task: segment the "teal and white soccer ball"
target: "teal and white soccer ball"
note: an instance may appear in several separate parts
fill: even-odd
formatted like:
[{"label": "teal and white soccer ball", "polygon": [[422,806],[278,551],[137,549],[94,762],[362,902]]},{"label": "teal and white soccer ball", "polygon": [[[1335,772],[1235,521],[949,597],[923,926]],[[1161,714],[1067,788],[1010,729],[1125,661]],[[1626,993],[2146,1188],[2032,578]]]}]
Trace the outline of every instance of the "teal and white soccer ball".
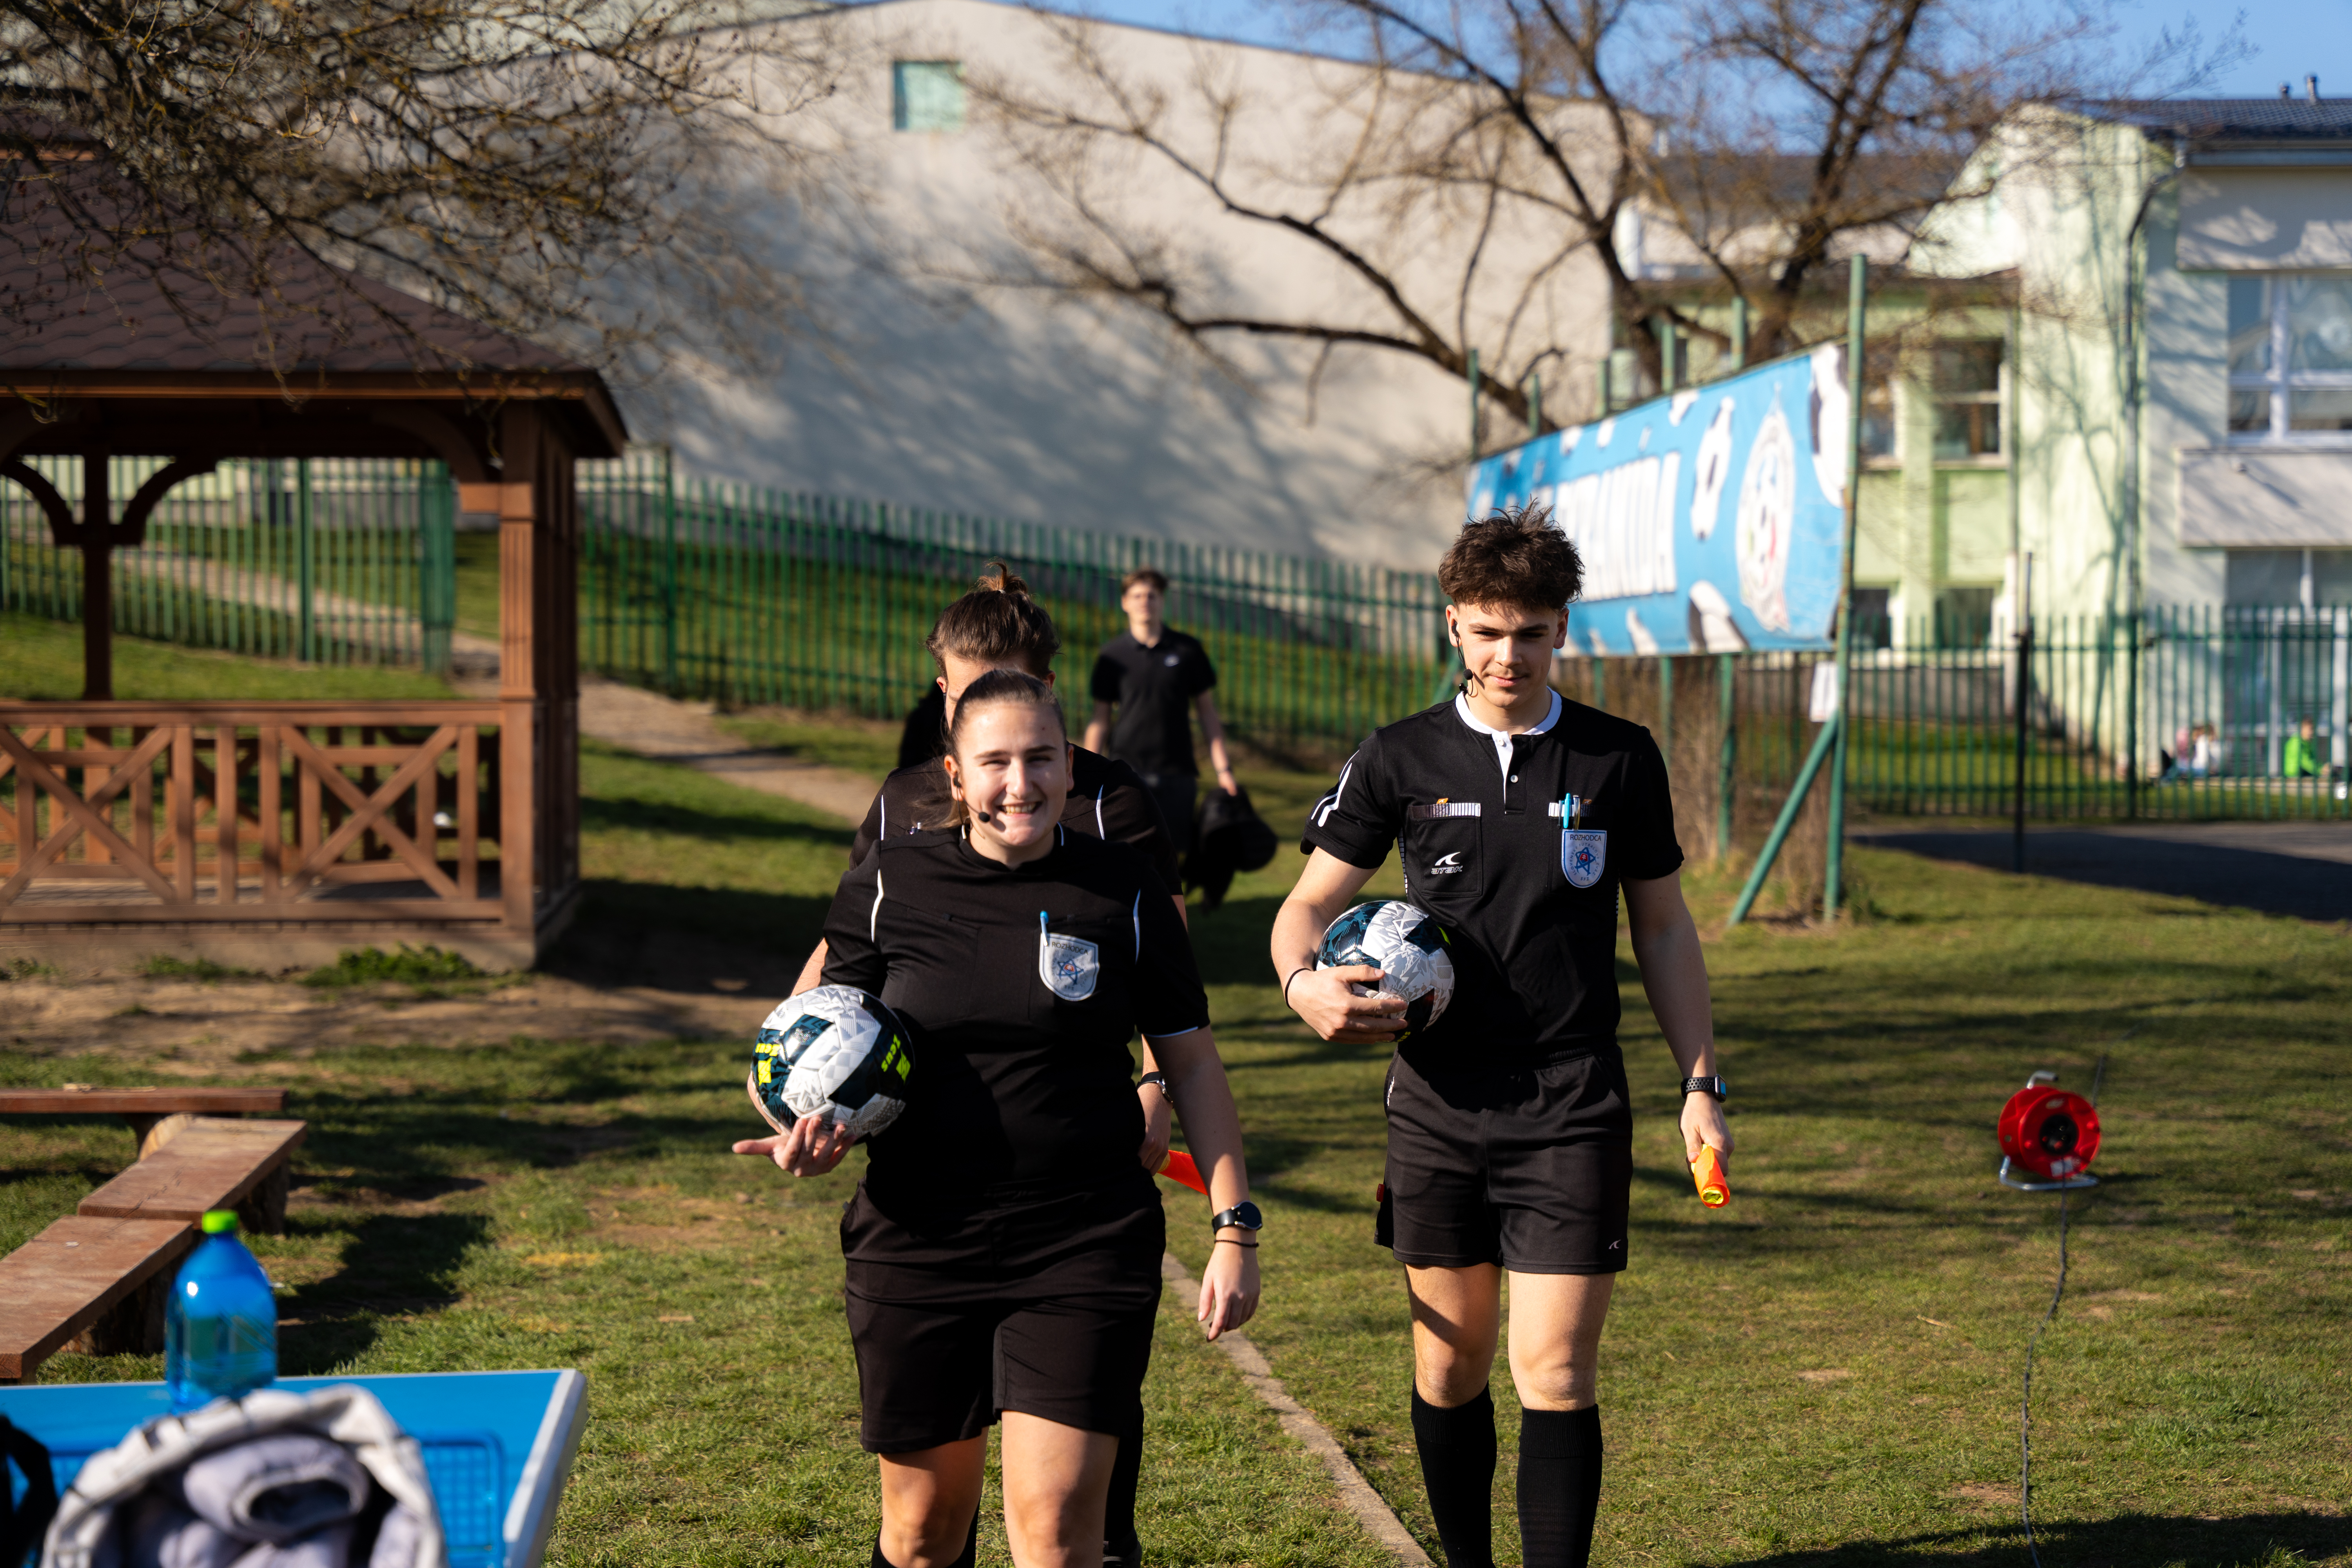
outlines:
[{"label": "teal and white soccer ball", "polygon": [[825,984],[780,1003],[761,1028],[747,1089],[764,1117],[780,1131],[786,1131],[802,1117],[817,1116],[850,1131],[854,1142],[885,1131],[904,1110],[909,1063],[905,1030],[894,1013],[877,998],[855,987]]},{"label": "teal and white soccer ball", "polygon": [[1436,1023],[1449,1005],[1455,984],[1455,972],[1444,931],[1433,918],[1412,905],[1393,900],[1358,904],[1342,913],[1326,931],[1317,955],[1317,966],[1369,965],[1381,969],[1384,978],[1377,986],[1355,982],[1349,987],[1355,994],[1405,1000],[1405,1026],[1395,1038],[1401,1043]]}]

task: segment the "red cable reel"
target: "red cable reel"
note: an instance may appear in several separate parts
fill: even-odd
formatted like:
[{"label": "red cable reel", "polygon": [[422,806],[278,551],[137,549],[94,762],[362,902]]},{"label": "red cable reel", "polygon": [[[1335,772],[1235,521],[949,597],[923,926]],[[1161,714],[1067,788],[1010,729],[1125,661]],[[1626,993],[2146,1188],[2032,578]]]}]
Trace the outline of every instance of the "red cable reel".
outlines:
[{"label": "red cable reel", "polygon": [[2030,1188],[2087,1186],[2096,1183],[2087,1169],[2097,1152],[2101,1137],[2099,1119],[2094,1104],[2076,1094],[2054,1088],[2054,1074],[2038,1071],[2005,1105],[1998,1121],[1998,1136],[2004,1158],[2000,1178],[2008,1184]]}]

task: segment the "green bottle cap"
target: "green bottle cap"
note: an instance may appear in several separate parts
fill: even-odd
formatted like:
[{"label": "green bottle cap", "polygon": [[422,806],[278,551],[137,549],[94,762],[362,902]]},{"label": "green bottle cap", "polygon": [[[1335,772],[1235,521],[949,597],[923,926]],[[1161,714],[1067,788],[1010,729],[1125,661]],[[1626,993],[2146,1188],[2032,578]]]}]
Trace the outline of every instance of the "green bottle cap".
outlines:
[{"label": "green bottle cap", "polygon": [[223,1209],[205,1212],[201,1217],[200,1227],[205,1235],[234,1234],[237,1228],[237,1217],[235,1211]]}]

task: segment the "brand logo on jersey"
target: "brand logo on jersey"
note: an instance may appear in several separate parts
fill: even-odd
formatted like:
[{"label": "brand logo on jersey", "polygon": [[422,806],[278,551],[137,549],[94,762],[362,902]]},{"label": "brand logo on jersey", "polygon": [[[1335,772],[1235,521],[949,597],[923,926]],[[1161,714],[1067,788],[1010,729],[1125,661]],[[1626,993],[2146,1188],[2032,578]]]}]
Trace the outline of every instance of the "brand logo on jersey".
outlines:
[{"label": "brand logo on jersey", "polygon": [[1429,867],[1429,874],[1437,876],[1459,874],[1469,868],[1461,863],[1461,851],[1454,851],[1441,857]]},{"label": "brand logo on jersey", "polygon": [[1607,830],[1567,829],[1561,835],[1561,868],[1566,879],[1572,887],[1588,889],[1600,881],[1605,870]]},{"label": "brand logo on jersey", "polygon": [[1174,653],[1166,655],[1163,660],[1164,666],[1171,668],[1177,667],[1181,661],[1181,655]]},{"label": "brand logo on jersey", "polygon": [[1043,933],[1039,952],[1039,974],[1042,981],[1058,998],[1074,1002],[1087,999],[1095,990],[1099,970],[1099,948],[1097,943],[1075,937]]}]

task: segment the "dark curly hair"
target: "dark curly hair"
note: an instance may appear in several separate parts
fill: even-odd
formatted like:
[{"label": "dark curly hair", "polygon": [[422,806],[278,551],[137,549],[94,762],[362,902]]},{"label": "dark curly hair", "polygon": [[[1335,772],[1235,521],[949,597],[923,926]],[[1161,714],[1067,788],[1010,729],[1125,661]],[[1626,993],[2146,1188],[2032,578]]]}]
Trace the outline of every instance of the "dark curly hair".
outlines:
[{"label": "dark curly hair", "polygon": [[1580,590],[1584,569],[1575,544],[1553,523],[1549,508],[1539,501],[1497,510],[1465,525],[1439,564],[1440,588],[1456,604],[1490,605],[1557,610],[1574,601]]}]

